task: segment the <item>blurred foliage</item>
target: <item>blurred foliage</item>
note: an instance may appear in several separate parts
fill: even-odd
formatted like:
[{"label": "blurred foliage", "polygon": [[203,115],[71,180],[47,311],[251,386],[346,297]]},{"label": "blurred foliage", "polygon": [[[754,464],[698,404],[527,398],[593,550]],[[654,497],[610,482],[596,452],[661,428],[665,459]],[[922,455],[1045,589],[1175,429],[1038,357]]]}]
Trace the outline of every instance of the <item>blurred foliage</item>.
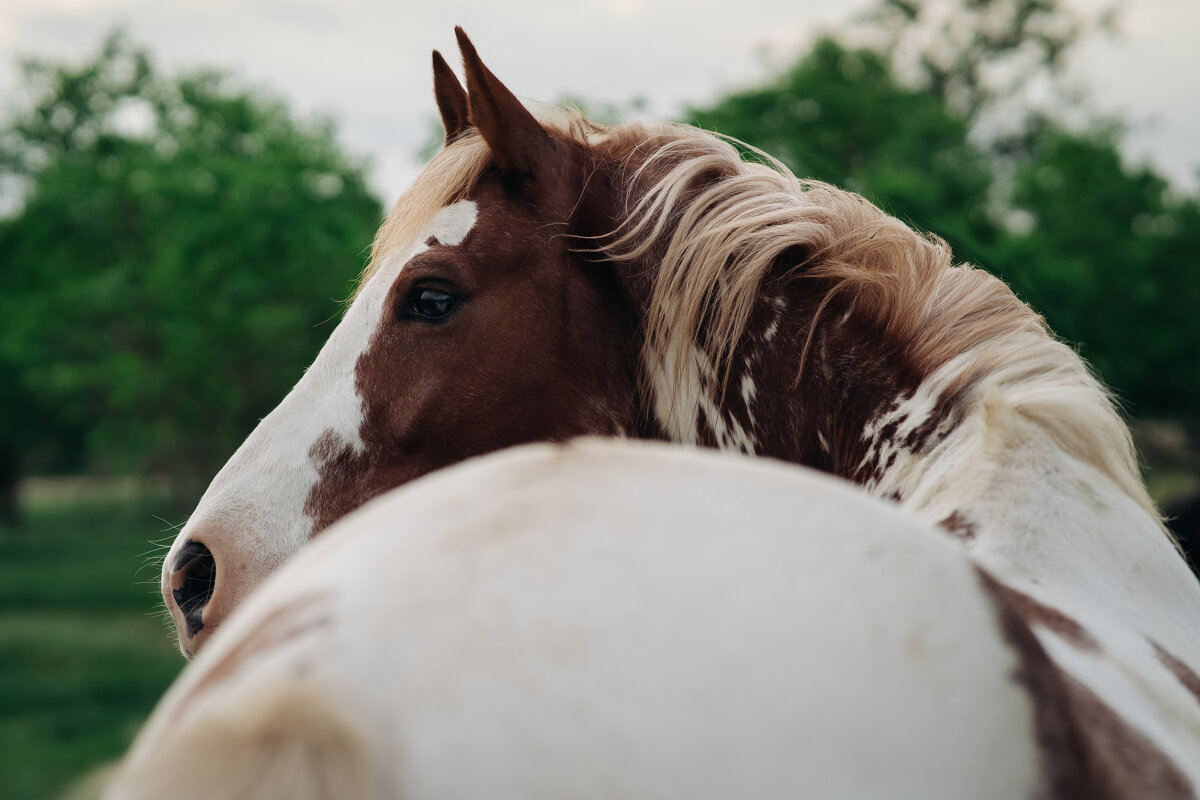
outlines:
[{"label": "blurred foliage", "polygon": [[1052,126],[1038,134],[1030,156],[1020,162],[1011,193],[1012,207],[1026,216],[1028,230],[1012,231],[998,247],[996,265],[1017,291],[1044,312],[1058,334],[1077,345],[1138,416],[1173,417],[1195,424],[1200,418],[1200,318],[1193,312],[1200,300],[1200,217],[1196,198],[1175,198],[1165,180],[1147,167],[1131,167],[1122,161],[1116,137],[1105,129],[1076,134]]},{"label": "blurred foliage", "polygon": [[1079,97],[1063,78],[1068,55],[1080,39],[1114,27],[1115,10],[1111,8],[1089,17],[1061,0],[880,0],[864,14],[862,27],[851,32],[885,54],[903,81],[943,100],[951,110],[973,124],[1000,109],[1021,119],[1037,112],[1037,104],[1028,89],[1033,85],[1041,90],[1046,103],[1077,103]]},{"label": "blurred foliage", "polygon": [[332,328],[321,324],[336,317],[379,221],[381,205],[366,189],[362,166],[341,154],[327,123],[299,122],[275,99],[232,89],[219,74],[198,74],[175,79],[159,76],[147,55],[114,34],[95,59],[79,68],[32,62],[23,67],[33,101],[10,120],[0,135],[0,170],[28,187],[21,208],[0,224],[5,291],[0,298],[0,365],[6,413],[0,420],[0,457],[18,455],[29,469],[83,468],[164,472],[188,491],[212,473],[298,378]]},{"label": "blurred foliage", "polygon": [[0,523],[0,797],[15,800],[52,797],[90,768],[121,756],[142,722],[184,663],[163,617],[156,558],[162,551],[147,540],[175,535],[151,513],[163,510],[160,502],[98,503],[74,506],[44,505],[30,509],[26,529],[18,530]]},{"label": "blurred foliage", "polygon": [[[1200,421],[1200,317],[1191,311],[1200,300],[1200,200],[1182,196],[1151,168],[1127,164],[1120,152],[1121,125],[1089,116],[1083,99],[1067,86],[1062,71],[1066,53],[1082,34],[1108,21],[1079,19],[1054,0],[955,0],[938,4],[909,0],[882,0],[863,23],[869,31],[889,30],[875,45],[847,44],[873,40],[859,29],[819,41],[797,64],[763,86],[731,94],[707,108],[692,109],[690,122],[731,135],[777,156],[797,174],[853,188],[918,229],[936,232],[953,246],[957,258],[992,269],[1038,309],[1057,333],[1075,344],[1136,415],[1174,418],[1195,427]],[[1022,95],[1033,85],[1056,87],[1057,113],[1038,109]]]}]

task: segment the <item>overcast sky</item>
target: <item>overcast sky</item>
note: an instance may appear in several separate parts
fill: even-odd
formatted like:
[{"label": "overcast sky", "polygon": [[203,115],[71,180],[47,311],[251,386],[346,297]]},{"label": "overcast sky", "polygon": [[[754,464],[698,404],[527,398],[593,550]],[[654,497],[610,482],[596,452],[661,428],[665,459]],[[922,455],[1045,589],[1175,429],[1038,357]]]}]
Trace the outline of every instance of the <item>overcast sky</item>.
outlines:
[{"label": "overcast sky", "polygon": [[[548,101],[567,95],[620,104],[638,95],[648,100],[648,116],[664,117],[765,77],[771,64],[785,64],[821,31],[832,29],[868,4],[868,0],[504,0],[459,1],[347,0],[0,0],[0,102],[6,105],[18,84],[17,57],[29,55],[79,61],[94,54],[104,34],[120,26],[152,51],[159,65],[172,71],[207,66],[232,72],[243,81],[284,96],[298,112],[332,115],[347,148],[372,160],[372,183],[387,201],[395,198],[420,167],[416,155],[437,115],[431,92],[429,53],[437,47],[456,65],[453,25],[463,24],[486,62],[519,96]],[[1096,104],[1132,120],[1136,126],[1127,143],[1132,159],[1150,159],[1177,183],[1194,190],[1200,159],[1200,3],[1195,0],[1135,0],[1122,6],[1118,39],[1094,41],[1082,50],[1074,66],[1076,76],[1092,87]],[[1108,0],[1074,0],[1084,10],[1100,9]]]}]

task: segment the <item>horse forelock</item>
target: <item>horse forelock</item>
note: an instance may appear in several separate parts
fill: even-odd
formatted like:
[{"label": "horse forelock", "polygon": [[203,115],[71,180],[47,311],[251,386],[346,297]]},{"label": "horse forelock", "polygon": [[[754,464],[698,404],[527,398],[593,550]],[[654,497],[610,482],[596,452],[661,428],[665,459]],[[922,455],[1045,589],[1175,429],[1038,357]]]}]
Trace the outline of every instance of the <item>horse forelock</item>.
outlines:
[{"label": "horse forelock", "polygon": [[410,244],[441,209],[463,198],[487,167],[490,155],[486,143],[470,131],[443,149],[417,177],[409,189],[398,199],[378,230],[371,246],[371,255],[367,265],[360,277],[355,292],[355,297],[395,251]]},{"label": "horse forelock", "polygon": [[[447,145],[436,155],[395,203],[381,225],[371,245],[370,258],[358,281],[355,296],[397,249],[407,246],[442,208],[464,198],[489,166],[493,158],[487,144],[474,128],[469,128]],[[601,139],[607,130],[605,126],[587,120],[580,111],[569,109],[545,108],[538,110],[537,115],[544,126],[568,140],[584,143]]]}]

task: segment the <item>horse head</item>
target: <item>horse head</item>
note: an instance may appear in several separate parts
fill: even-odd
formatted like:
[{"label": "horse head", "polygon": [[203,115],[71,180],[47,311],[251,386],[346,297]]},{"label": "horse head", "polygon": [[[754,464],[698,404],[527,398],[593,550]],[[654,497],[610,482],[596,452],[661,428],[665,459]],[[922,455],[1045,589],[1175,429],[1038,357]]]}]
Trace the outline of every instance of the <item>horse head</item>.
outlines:
[{"label": "horse head", "polygon": [[596,269],[578,238],[592,232],[577,225],[581,192],[589,177],[585,148],[541,124],[490,71],[460,29],[458,35],[467,75],[465,91],[438,52],[434,54],[435,92],[449,145],[401,199],[378,233],[366,276],[339,325],[295,388],[256,428],[211,483],[163,563],[162,590],[186,655],[190,656],[250,590],[308,540],[353,509],[385,491],[453,462],[520,443],[590,434],[633,435],[638,427],[631,312],[611,273]]}]

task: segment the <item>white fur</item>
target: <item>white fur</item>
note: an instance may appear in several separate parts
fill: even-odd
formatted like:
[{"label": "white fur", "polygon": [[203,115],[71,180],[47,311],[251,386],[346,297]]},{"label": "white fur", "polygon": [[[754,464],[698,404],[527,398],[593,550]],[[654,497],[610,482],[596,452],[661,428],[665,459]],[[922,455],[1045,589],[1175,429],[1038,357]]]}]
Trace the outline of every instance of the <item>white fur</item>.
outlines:
[{"label": "white fur", "polygon": [[643,349],[644,368],[650,377],[656,418],[671,440],[690,445],[697,444],[698,440],[701,398],[705,391],[705,369],[711,376],[711,368],[705,355],[699,348],[694,346],[685,355],[672,348],[660,353],[647,343]]},{"label": "white fur", "polygon": [[[144,728],[108,796],[112,800],[147,797],[181,766],[169,760],[187,742],[221,741],[185,751],[191,765],[228,752],[242,753],[230,768],[188,769],[196,782],[180,789],[216,800],[264,791],[253,753],[273,764],[278,749],[309,751],[312,739],[371,743],[367,750],[343,752],[328,769],[341,773],[348,758],[368,761],[358,772],[379,781],[381,797],[438,798],[497,797],[557,798],[736,797],[1008,798],[1032,796],[1039,777],[1031,700],[1013,676],[1017,663],[974,569],[958,548],[917,520],[839,480],[795,466],[652,444],[599,440],[518,448],[445,470],[396,490],[339,522],[254,594],[182,675]],[[317,702],[311,728],[263,741],[258,720],[309,695]],[[304,765],[318,782],[325,767]]]},{"label": "white fur", "polygon": [[764,345],[770,343],[778,331],[779,323],[787,309],[787,301],[782,297],[771,297],[770,301],[775,310],[773,317],[762,335],[761,340]]},{"label": "white fur", "polygon": [[[746,431],[740,422],[719,405],[717,394],[720,383],[706,354],[694,344],[688,354],[682,356],[672,347],[660,354],[648,346],[643,348],[643,357],[650,379],[656,418],[672,441],[692,445],[700,443],[701,411],[707,422],[717,448],[753,455],[757,444],[753,434]],[[752,378],[747,374],[742,380],[741,391],[749,412],[755,389]],[[681,360],[682,370],[677,366]]]},{"label": "white fur", "polygon": [[335,446],[361,450],[362,399],[355,386],[355,366],[388,312],[383,306],[389,290],[407,262],[428,248],[425,243],[431,235],[449,247],[461,243],[473,226],[477,216],[476,203],[464,200],[442,209],[410,245],[398,251],[371,277],[308,370],[284,400],[261,422],[213,480],[164,562],[163,579],[166,588],[177,550],[190,539],[198,539],[215,552],[223,551],[224,586],[237,587],[236,594],[222,599],[229,608],[310,538],[313,521],[303,512],[306,499],[318,479],[320,464],[309,454],[320,438],[329,436]]},{"label": "white fur", "polygon": [[[755,362],[752,357],[748,362],[747,366],[743,367],[744,371],[741,384],[741,394],[744,406],[746,410],[748,422],[752,430],[756,424],[754,405],[754,401],[756,397],[756,386],[752,376],[749,372],[749,364]],[[752,449],[745,451],[752,454]]]}]

